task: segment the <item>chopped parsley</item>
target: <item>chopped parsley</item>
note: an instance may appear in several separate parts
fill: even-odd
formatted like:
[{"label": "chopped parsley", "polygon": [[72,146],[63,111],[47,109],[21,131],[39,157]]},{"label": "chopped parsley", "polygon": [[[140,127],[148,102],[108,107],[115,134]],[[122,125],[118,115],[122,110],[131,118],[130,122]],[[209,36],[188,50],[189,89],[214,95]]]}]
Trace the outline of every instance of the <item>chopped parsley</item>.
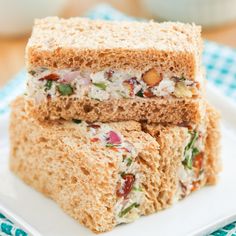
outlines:
[{"label": "chopped parsley", "polygon": [[68,96],[72,94],[73,92],[73,87],[72,89],[71,85],[67,84],[60,84],[57,86],[58,90],[62,96]]},{"label": "chopped parsley", "polygon": [[52,80],[47,80],[46,84],[45,85],[45,89],[46,91],[51,89],[52,85]]},{"label": "chopped parsley", "polygon": [[130,166],[132,163],[132,158],[128,157],[130,158],[127,158],[127,166]]},{"label": "chopped parsley", "polygon": [[106,147],[114,147],[116,145],[109,143],[108,144],[107,142]]},{"label": "chopped parsley", "polygon": [[135,203],[132,204],[123,210],[119,213],[119,217],[123,217],[124,216],[134,208],[136,208],[140,206],[139,204],[135,202]]},{"label": "chopped parsley", "polygon": [[105,83],[93,83],[93,85],[103,90],[105,90],[107,86]]},{"label": "chopped parsley", "polygon": [[72,119],[73,122],[77,124],[80,124],[82,121],[78,119]]},{"label": "chopped parsley", "polygon": [[186,147],[185,148],[184,154],[185,158],[183,162],[182,163],[186,168],[191,169],[192,169],[193,163],[193,159],[199,152],[199,150],[195,147],[194,146],[195,143],[198,137],[198,134],[195,130],[192,135],[192,137],[190,141]]},{"label": "chopped parsley", "polygon": [[31,69],[28,73],[32,75],[33,77],[36,73],[36,71],[32,70]]},{"label": "chopped parsley", "polygon": [[136,93],[136,96],[143,97],[143,93],[142,89],[140,90]]},{"label": "chopped parsley", "polygon": [[143,190],[139,187],[133,187],[133,190],[137,192],[142,192]]}]

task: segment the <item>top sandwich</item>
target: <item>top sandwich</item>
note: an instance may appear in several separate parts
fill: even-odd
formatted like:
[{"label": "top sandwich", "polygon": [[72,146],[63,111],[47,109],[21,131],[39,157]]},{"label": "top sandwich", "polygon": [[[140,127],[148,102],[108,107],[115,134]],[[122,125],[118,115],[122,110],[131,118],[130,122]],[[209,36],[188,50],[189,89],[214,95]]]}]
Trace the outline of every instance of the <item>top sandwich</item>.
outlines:
[{"label": "top sandwich", "polygon": [[[93,121],[117,121],[126,119],[145,120],[149,122],[160,122],[159,118],[145,116],[148,112],[146,107],[150,107],[150,102],[155,106],[151,108],[162,111],[160,107],[168,107],[165,101],[159,99],[169,99],[168,104],[172,105],[171,113],[177,102],[180,110],[187,110],[198,115],[176,113],[168,122],[177,123],[184,121],[194,121],[199,114],[200,102],[196,100],[202,95],[203,75],[201,68],[201,55],[202,51],[201,28],[194,25],[178,23],[130,22],[112,22],[99,20],[95,21],[83,18],[60,19],[56,17],[50,17],[40,20],[36,20],[32,35],[26,49],[26,62],[29,75],[27,96],[29,102],[28,110],[42,118],[56,119],[61,117],[67,119],[78,118]],[[122,111],[133,106],[133,101],[123,101],[134,98],[145,113],[137,115],[136,119],[132,115],[128,118]],[[122,107],[120,115],[108,115],[115,113],[118,106]],[[111,112],[105,111],[107,106],[113,107]],[[120,104],[114,105],[118,99]],[[84,106],[90,109],[82,109]],[[67,107],[66,111],[62,107]],[[94,111],[95,106],[98,110]],[[94,110],[88,115],[91,110]]]}]

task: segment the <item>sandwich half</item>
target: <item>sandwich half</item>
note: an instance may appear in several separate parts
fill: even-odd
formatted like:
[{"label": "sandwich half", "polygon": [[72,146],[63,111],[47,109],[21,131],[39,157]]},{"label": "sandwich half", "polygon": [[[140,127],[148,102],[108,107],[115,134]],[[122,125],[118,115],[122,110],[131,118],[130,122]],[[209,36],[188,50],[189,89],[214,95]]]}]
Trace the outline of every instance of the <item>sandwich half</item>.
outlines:
[{"label": "sandwich half", "polygon": [[39,120],[49,119],[53,120],[62,118],[67,120],[78,119],[94,122],[111,122],[132,120],[137,121],[145,121],[149,123],[168,123],[175,124],[188,123],[195,124],[199,123],[205,113],[204,103],[201,98],[204,92],[204,74],[201,68],[201,57],[202,49],[201,28],[195,25],[178,23],[132,22],[112,22],[82,18],[60,19],[56,17],[50,17],[36,21],[26,49],[26,60],[28,75],[26,98],[27,112]]},{"label": "sandwich half", "polygon": [[207,118],[204,122],[205,127],[185,127],[142,124],[135,121],[110,123],[89,123],[79,120],[67,121],[63,120],[53,121],[37,121],[26,114],[24,107],[24,100],[22,97],[15,100],[12,106],[12,110],[10,126],[10,141],[11,145],[10,158],[10,169],[26,183],[58,203],[62,209],[82,224],[95,232],[102,232],[109,231],[118,224],[132,222],[141,215],[147,215],[169,207],[175,202],[184,198],[192,192],[207,184],[215,184],[220,167],[219,158],[219,141],[218,114],[209,105]]}]

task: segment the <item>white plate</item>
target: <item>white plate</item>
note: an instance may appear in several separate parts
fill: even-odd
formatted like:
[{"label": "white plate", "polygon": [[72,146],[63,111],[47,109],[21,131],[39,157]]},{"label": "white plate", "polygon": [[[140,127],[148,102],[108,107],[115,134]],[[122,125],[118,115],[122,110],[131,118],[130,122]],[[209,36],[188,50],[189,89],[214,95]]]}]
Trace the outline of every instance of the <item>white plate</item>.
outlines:
[{"label": "white plate", "polygon": [[[206,187],[199,191],[190,195],[189,197],[178,203],[169,209],[146,217],[142,217],[134,223],[116,227],[114,230],[105,234],[107,236],[131,236],[129,235],[142,236],[146,234],[150,236],[162,235],[166,236],[171,235],[179,236],[190,235],[203,235],[212,231],[226,224],[236,220],[236,158],[235,154],[236,140],[236,106],[210,86],[208,86],[209,101],[222,111],[222,156],[224,169],[220,176],[219,184],[213,187]],[[8,169],[8,155],[9,143],[7,137],[8,116],[6,116],[0,119],[0,199],[0,210],[8,216],[15,222],[33,235],[54,236],[54,235],[61,236],[67,235],[72,236],[78,235],[82,236],[95,235],[87,229],[77,223],[63,212],[54,202],[46,198],[26,185],[13,175]]]}]

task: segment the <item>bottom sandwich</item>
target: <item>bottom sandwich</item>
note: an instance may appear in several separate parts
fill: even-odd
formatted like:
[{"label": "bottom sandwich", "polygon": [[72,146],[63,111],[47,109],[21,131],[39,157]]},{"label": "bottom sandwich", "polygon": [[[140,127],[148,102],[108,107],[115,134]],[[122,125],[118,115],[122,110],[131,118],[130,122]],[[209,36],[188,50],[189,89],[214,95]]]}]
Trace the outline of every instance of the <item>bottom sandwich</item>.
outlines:
[{"label": "bottom sandwich", "polygon": [[24,98],[18,98],[12,105],[10,129],[11,150],[10,157],[10,168],[25,182],[57,202],[67,213],[94,232],[104,232],[110,230],[118,224],[131,222],[142,215],[147,215],[163,209],[167,207],[205,185],[216,183],[219,168],[219,141],[218,114],[208,105],[206,119],[196,127],[185,127],[144,124],[132,121],[113,123],[88,123],[80,120],[66,121],[45,121],[40,123],[27,116],[24,110]]}]

